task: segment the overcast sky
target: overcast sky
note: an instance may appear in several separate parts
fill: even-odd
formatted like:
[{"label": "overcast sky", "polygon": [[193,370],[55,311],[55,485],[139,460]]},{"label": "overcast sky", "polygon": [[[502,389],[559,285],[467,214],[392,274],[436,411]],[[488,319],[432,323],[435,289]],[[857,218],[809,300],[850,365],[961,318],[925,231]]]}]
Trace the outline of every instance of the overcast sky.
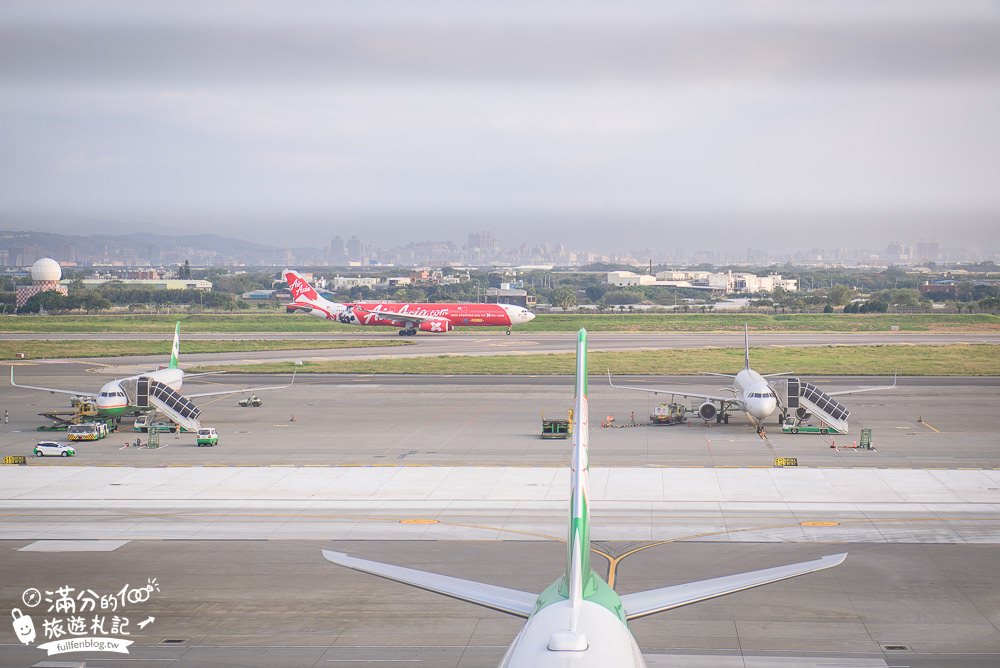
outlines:
[{"label": "overcast sky", "polygon": [[1000,246],[1000,2],[983,0],[662,2],[419,1],[307,2],[205,1],[138,2],[5,0],[0,5],[0,225],[80,232],[80,222],[118,230],[132,227],[285,238],[291,224],[299,246],[340,233],[381,244],[422,239],[463,239],[470,229],[493,228],[502,244],[558,240],[572,247],[645,248],[652,246],[880,247],[890,240],[936,239],[946,245]]}]

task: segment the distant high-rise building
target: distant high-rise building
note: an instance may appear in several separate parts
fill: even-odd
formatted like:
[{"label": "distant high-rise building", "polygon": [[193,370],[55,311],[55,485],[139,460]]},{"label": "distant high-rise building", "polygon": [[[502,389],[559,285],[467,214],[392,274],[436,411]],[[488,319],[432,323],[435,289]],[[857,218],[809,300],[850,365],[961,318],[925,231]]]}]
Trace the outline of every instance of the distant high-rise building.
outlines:
[{"label": "distant high-rise building", "polygon": [[353,236],[347,241],[346,246],[347,260],[353,262],[361,262],[363,259],[363,253],[362,242],[355,236]]},{"label": "distant high-rise building", "polygon": [[470,232],[468,236],[467,251],[469,261],[487,261],[495,259],[497,255],[498,247],[496,240],[492,232],[483,230]]},{"label": "distant high-rise building", "polygon": [[916,248],[916,259],[922,262],[927,261],[935,261],[939,259],[940,255],[940,250],[938,242],[934,241],[918,241]]},{"label": "distant high-rise building", "polygon": [[329,258],[330,265],[345,265],[347,260],[346,251],[346,247],[344,241],[341,236],[337,235],[330,241]]}]

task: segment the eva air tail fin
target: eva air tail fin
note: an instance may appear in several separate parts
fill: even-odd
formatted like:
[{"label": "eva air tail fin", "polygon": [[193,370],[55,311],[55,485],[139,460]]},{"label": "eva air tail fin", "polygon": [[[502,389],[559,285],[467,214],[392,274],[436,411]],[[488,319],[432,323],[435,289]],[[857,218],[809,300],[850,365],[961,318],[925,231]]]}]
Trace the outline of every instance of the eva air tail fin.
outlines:
[{"label": "eva air tail fin", "polygon": [[589,466],[589,419],[587,351],[587,333],[584,328],[578,332],[573,438],[573,448],[571,458],[571,469],[570,516],[567,543],[566,593],[572,609],[570,632],[576,632],[587,580],[592,577],[590,562]]},{"label": "eva air tail fin", "polygon": [[170,362],[169,360],[168,368],[174,369],[178,368],[179,344],[179,320],[175,326],[175,330],[172,344]]},{"label": "eva air tail fin", "polygon": [[748,326],[746,322],[745,325],[745,369],[750,369],[749,352],[749,347]]}]

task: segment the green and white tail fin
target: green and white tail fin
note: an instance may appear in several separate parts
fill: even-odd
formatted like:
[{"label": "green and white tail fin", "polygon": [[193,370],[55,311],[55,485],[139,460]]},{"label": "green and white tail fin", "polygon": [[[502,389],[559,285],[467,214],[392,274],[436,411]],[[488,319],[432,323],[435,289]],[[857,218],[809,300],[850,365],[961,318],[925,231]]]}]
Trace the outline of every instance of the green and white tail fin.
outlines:
[{"label": "green and white tail fin", "polygon": [[750,369],[750,364],[749,357],[750,359],[749,348],[748,325],[745,321],[745,369]]},{"label": "green and white tail fin", "polygon": [[572,458],[571,463],[571,501],[569,530],[567,544],[567,597],[572,604],[571,632],[575,632],[588,579],[592,577],[590,562],[589,467],[589,419],[587,351],[587,331],[581,328],[578,334]]},{"label": "green and white tail fin", "polygon": [[175,330],[172,344],[170,361],[168,367],[169,368],[174,369],[178,368],[179,344],[179,320],[175,326]]}]

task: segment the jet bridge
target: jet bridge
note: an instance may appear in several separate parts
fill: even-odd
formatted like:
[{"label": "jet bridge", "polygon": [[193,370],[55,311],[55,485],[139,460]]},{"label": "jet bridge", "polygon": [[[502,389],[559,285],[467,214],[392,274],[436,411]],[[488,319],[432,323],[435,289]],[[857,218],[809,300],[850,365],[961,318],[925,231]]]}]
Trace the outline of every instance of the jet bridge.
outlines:
[{"label": "jet bridge", "polygon": [[800,420],[805,420],[811,415],[826,423],[833,430],[843,433],[849,432],[848,420],[850,413],[848,409],[815,385],[795,377],[772,380],[771,384],[777,395],[782,414],[780,422],[784,421],[785,416],[794,416]]},{"label": "jet bridge", "polygon": [[141,376],[135,379],[129,379],[119,383],[129,399],[130,405],[140,408],[156,408],[177,424],[190,431],[197,431],[200,427],[199,417],[201,411],[192,401],[167,385],[145,376]]}]

